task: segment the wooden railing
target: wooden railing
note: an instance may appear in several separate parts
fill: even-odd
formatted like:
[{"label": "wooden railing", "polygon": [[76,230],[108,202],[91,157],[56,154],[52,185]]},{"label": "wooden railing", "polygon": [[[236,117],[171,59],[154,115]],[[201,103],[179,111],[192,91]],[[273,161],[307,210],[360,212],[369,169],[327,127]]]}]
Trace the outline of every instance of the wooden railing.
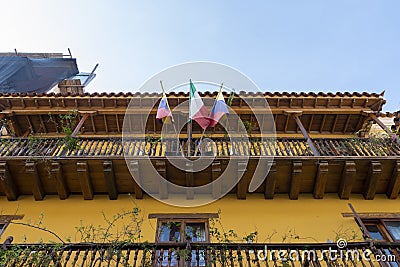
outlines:
[{"label": "wooden railing", "polygon": [[344,247],[339,249],[336,243],[303,244],[254,244],[220,243],[216,244],[210,243],[174,243],[170,244],[130,243],[97,244],[91,243],[67,244],[63,245],[45,244],[33,244],[7,245],[0,249],[0,266],[66,266],[131,266],[135,267],[158,266],[208,266],[212,267],[223,266],[238,267],[249,266],[273,266],[292,267],[299,266],[303,267],[314,266],[318,267],[325,266],[399,266],[400,243],[358,242],[349,243]]},{"label": "wooden railing", "polygon": [[[0,139],[0,156],[5,157],[18,157],[22,156],[27,157],[88,157],[109,156],[124,157],[124,152],[131,156],[141,156],[160,157],[170,155],[178,155],[182,153],[180,148],[184,148],[183,152],[186,156],[186,140],[181,139],[179,144],[176,140],[167,141],[130,139],[122,142],[121,138],[79,138],[77,149],[72,151],[67,149],[67,145],[62,138],[23,138],[5,139]],[[235,140],[217,139],[212,142],[203,142],[199,151],[205,155],[221,157],[238,155],[245,156],[313,156],[313,152],[305,139],[299,138],[294,138],[258,139],[252,138],[247,141]],[[351,138],[344,139],[313,139],[314,144],[321,156],[356,156],[373,157],[400,156],[400,146],[389,139]],[[197,144],[197,139],[192,143]]]}]

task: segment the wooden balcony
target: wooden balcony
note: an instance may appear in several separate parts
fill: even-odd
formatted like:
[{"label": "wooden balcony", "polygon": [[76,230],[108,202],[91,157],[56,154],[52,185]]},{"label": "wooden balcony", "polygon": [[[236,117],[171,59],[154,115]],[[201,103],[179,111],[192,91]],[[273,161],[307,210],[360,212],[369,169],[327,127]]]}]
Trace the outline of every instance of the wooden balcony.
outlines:
[{"label": "wooden balcony", "polygon": [[343,248],[338,248],[336,243],[281,244],[241,243],[179,243],[165,244],[143,243],[114,243],[110,244],[90,243],[64,244],[59,245],[51,244],[19,244],[3,246],[0,250],[0,265],[5,267],[12,266],[128,266],[136,267],[155,266],[228,266],[232,267],[237,266],[259,267],[263,266],[320,267],[325,266],[329,267],[346,266],[399,266],[400,243],[362,242],[349,243]]},{"label": "wooden balcony", "polygon": [[[152,178],[143,173],[146,167],[144,163],[148,161],[169,182],[180,185],[196,187],[209,183],[220,176],[227,168],[229,161],[234,160],[238,170],[231,172],[232,177],[238,177],[239,183],[229,192],[237,195],[237,199],[246,199],[249,185],[253,178],[255,168],[262,161],[271,167],[263,182],[254,193],[263,193],[266,199],[273,199],[275,194],[288,194],[290,199],[298,199],[300,194],[313,194],[314,198],[323,198],[325,193],[337,193],[341,199],[348,199],[353,194],[363,194],[365,199],[373,199],[376,194],[386,194],[389,199],[396,199],[400,190],[400,145],[389,139],[348,138],[344,139],[315,139],[311,141],[319,154],[314,154],[306,139],[282,138],[264,140],[252,138],[248,141],[219,139],[209,143],[203,142],[201,153],[212,158],[212,164],[201,171],[194,173],[179,169],[168,161],[168,156],[175,157],[182,155],[179,146],[186,147],[186,140],[161,142],[148,139],[129,139],[124,142],[119,138],[79,138],[78,148],[72,151],[68,149],[62,138],[17,138],[0,140],[0,175],[5,178],[0,180],[0,195],[6,195],[9,200],[16,200],[19,195],[33,195],[36,200],[41,200],[47,195],[58,194],[62,200],[72,194],[82,194],[85,199],[92,199],[95,194],[108,194],[111,199],[117,199],[119,194],[133,193],[137,199],[143,198],[143,190],[136,182]],[[163,197],[168,198],[168,187],[159,191],[164,193]],[[135,166],[135,174],[129,171],[127,164]]]}]

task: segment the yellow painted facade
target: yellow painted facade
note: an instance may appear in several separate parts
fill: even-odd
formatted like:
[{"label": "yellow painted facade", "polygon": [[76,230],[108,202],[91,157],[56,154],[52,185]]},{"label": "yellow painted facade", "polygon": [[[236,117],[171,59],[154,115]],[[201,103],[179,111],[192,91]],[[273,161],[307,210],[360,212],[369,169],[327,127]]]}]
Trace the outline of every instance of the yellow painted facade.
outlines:
[{"label": "yellow painted facade", "polygon": [[[34,201],[32,196],[20,196],[17,201],[7,201],[4,196],[0,197],[2,215],[20,214],[25,216],[20,222],[35,224],[43,213],[43,226],[56,233],[65,240],[70,236],[71,242],[75,242],[76,231],[75,227],[79,226],[82,220],[84,224],[104,224],[102,217],[102,211],[110,217],[123,209],[127,210],[138,207],[144,219],[142,230],[143,237],[142,241],[153,242],[155,238],[156,224],[156,219],[148,219],[148,213],[216,213],[221,210],[220,219],[225,230],[234,229],[239,235],[238,242],[244,236],[254,231],[259,231],[258,242],[324,242],[335,239],[337,233],[345,237],[353,232],[357,234],[358,240],[362,240],[362,235],[354,219],[342,216],[342,212],[351,212],[347,204],[351,202],[358,212],[400,212],[400,199],[390,200],[384,195],[377,195],[373,201],[366,200],[360,195],[352,195],[350,200],[342,200],[335,194],[328,194],[322,199],[315,199],[309,194],[300,195],[299,200],[291,200],[285,195],[277,195],[271,200],[265,200],[262,194],[251,195],[245,200],[238,200],[235,195],[228,195],[219,200],[205,206],[193,208],[182,208],[170,206],[153,199],[146,195],[141,201],[126,195],[119,195],[118,200],[109,200],[107,196],[96,195],[93,200],[83,200],[81,195],[71,195],[67,200],[61,200],[56,196],[47,196],[41,201]],[[54,237],[43,231],[30,228],[26,226],[10,224],[1,237],[0,242],[10,235],[14,236],[14,243],[24,242],[24,235],[27,242],[32,243],[39,240],[48,241],[56,241]],[[294,238],[297,234],[299,239]],[[268,239],[272,233],[272,238]]]}]

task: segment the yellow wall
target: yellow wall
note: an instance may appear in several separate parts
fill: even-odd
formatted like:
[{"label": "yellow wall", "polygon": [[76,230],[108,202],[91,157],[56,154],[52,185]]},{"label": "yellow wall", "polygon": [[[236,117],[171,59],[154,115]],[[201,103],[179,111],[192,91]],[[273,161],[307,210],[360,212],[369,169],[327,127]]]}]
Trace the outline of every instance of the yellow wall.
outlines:
[{"label": "yellow wall", "polygon": [[[143,240],[154,241],[156,219],[147,219],[148,213],[188,213],[217,212],[221,209],[221,220],[225,229],[234,229],[241,237],[255,230],[259,232],[258,242],[269,241],[265,238],[275,231],[277,232],[270,241],[277,242],[282,242],[285,234],[296,234],[303,239],[297,240],[292,238],[291,242],[324,242],[328,239],[334,240],[336,231],[346,234],[350,234],[350,229],[355,230],[361,239],[361,234],[353,218],[343,218],[341,212],[350,212],[347,203],[351,202],[358,212],[400,212],[400,200],[388,200],[384,195],[379,195],[372,201],[364,200],[362,196],[352,195],[351,200],[340,200],[336,194],[326,195],[324,199],[318,200],[308,195],[300,195],[299,200],[289,200],[287,195],[276,195],[274,200],[264,200],[262,195],[250,195],[247,200],[237,200],[235,196],[228,196],[206,206],[194,208],[179,208],[166,205],[146,196],[141,200],[133,199],[126,195],[119,195],[118,200],[109,200],[107,196],[95,196],[94,200],[83,200],[82,196],[72,195],[66,200],[59,200],[57,196],[48,196],[42,201],[34,201],[32,196],[20,196],[18,201],[10,202],[4,197],[0,197],[2,215],[17,214],[25,214],[23,222],[36,223],[42,211],[44,215],[43,226],[57,233],[63,238],[70,236],[75,242],[75,227],[79,225],[82,219],[86,224],[92,223],[96,225],[103,222],[101,211],[110,216],[124,209],[127,210],[133,208],[137,205],[141,210],[145,219],[143,225]],[[0,243],[9,235],[14,236],[14,242],[22,242],[24,233],[27,237],[29,242],[36,242],[40,239],[47,241],[51,240],[55,241],[55,238],[41,231],[18,225],[10,225],[0,239]]]}]

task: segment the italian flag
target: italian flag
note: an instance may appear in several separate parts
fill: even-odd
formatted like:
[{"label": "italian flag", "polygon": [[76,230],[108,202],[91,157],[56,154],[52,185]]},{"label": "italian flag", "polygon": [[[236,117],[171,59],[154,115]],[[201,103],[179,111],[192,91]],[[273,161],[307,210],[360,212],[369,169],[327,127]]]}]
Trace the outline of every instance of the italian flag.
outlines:
[{"label": "italian flag", "polygon": [[209,126],[210,122],[209,118],[208,117],[208,112],[203,102],[194,85],[190,79],[190,102],[189,115],[189,119],[195,121],[200,125],[203,130],[207,128]]}]

